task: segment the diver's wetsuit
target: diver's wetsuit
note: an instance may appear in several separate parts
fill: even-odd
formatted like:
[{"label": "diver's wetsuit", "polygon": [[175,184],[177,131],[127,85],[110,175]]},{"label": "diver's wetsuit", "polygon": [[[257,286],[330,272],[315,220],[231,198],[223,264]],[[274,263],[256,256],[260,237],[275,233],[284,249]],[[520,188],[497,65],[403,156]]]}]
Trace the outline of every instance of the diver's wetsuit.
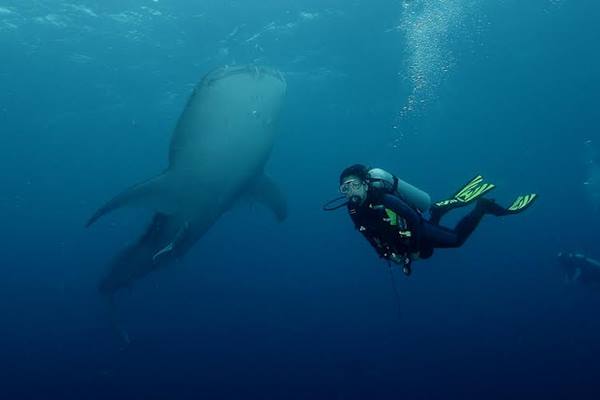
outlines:
[{"label": "diver's wetsuit", "polygon": [[[427,258],[431,256],[435,248],[453,248],[460,247],[476,228],[485,214],[485,210],[481,207],[477,207],[463,218],[453,230],[438,225],[443,214],[441,210],[432,209],[432,219],[426,220],[421,213],[410,206],[398,196],[387,194],[376,196],[370,194],[364,204],[359,206],[348,205],[348,210],[355,225],[373,246],[381,257],[388,258],[393,253],[408,257],[412,254],[418,254],[419,258]],[[395,213],[401,222],[393,225],[394,219],[386,209]]]}]

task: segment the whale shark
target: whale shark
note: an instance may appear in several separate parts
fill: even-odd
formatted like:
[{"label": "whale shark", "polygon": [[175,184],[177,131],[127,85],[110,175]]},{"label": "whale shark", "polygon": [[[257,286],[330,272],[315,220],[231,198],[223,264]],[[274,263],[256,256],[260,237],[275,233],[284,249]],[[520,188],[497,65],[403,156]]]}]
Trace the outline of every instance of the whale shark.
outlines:
[{"label": "whale shark", "polygon": [[126,206],[145,207],[155,211],[150,224],[138,240],[120,251],[114,258],[105,277],[100,281],[99,289],[102,294],[112,294],[154,271],[182,258],[191,247],[229,210],[240,201],[247,200],[260,203],[271,209],[278,221],[283,221],[287,214],[287,202],[282,190],[264,171],[277,135],[276,123],[286,94],[286,81],[279,71],[264,66],[247,65],[218,68],[207,74],[194,89],[177,123],[170,142],[167,168],[156,176],[126,189],[97,210],[87,222],[88,227],[107,214]]}]

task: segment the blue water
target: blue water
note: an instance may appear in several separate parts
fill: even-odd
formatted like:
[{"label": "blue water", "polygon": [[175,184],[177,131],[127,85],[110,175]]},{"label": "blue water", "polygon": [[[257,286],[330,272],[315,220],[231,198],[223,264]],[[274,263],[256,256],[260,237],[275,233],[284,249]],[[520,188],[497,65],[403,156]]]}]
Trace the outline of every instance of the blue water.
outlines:
[{"label": "blue water", "polygon": [[[0,398],[5,399],[303,399],[598,398],[600,361],[600,292],[566,284],[554,257],[561,250],[577,250],[598,258],[598,188],[583,185],[591,171],[583,142],[600,143],[598,118],[600,6],[593,0],[444,0],[277,0],[249,1],[101,0],[71,1],[1,0],[0,5],[0,215],[2,219],[0,277]],[[117,297],[119,315],[132,340],[127,347],[114,332],[96,287],[116,251],[139,236],[150,215],[145,210],[120,210],[86,231],[82,225],[97,207],[127,186],[157,173],[165,166],[169,137],[193,85],[214,67],[252,62],[271,65],[284,72],[289,87],[278,140],[267,169],[289,196],[289,218],[280,225],[262,207],[240,206],[224,217],[195,247],[180,265],[150,275]],[[463,248],[437,252],[434,258],[417,264],[410,279],[395,271],[400,311],[388,270],[354,228],[344,212],[324,214],[319,206],[336,195],[338,171],[357,161],[386,168],[440,199],[478,172],[497,184],[496,199],[508,203],[518,192],[540,192],[540,201],[522,216],[500,219],[487,218]]]}]

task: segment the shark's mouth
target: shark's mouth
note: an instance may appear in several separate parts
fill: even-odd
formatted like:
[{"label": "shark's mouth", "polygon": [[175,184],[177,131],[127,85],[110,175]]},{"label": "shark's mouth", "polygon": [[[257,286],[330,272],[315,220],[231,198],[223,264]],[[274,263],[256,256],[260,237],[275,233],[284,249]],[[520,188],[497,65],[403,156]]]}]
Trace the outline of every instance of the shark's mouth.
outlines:
[{"label": "shark's mouth", "polygon": [[204,86],[210,86],[223,79],[238,75],[248,74],[254,76],[257,80],[259,77],[268,76],[278,80],[285,85],[287,85],[284,77],[280,71],[266,66],[260,66],[249,64],[251,65],[233,66],[225,66],[217,69],[205,76],[203,80],[199,83],[199,87]]}]

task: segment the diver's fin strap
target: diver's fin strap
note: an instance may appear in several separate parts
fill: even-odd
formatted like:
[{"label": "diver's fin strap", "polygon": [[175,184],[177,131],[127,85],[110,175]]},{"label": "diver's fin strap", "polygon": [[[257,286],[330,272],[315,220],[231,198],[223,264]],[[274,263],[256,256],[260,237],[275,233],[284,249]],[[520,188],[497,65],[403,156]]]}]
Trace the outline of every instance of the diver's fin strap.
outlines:
[{"label": "diver's fin strap", "polygon": [[435,203],[434,206],[442,208],[457,204],[459,201],[455,199],[449,199],[441,201]]},{"label": "diver's fin strap", "polygon": [[538,195],[534,193],[518,196],[516,200],[513,203],[507,210],[508,213],[518,213],[526,209],[531,206],[536,199],[537,199]]}]

